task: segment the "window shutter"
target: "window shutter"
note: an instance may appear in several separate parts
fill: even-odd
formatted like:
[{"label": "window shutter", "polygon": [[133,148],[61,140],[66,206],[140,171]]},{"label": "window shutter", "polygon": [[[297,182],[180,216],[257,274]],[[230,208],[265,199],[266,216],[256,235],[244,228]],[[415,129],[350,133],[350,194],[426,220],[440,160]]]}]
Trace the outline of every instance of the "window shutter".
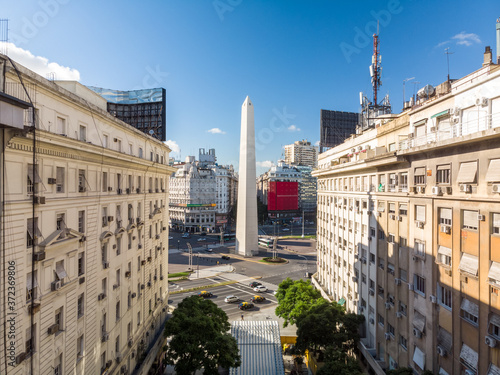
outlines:
[{"label": "window shutter", "polygon": [[463,226],[472,227],[477,227],[478,225],[478,213],[479,212],[475,211],[464,210],[463,213]]},{"label": "window shutter", "polygon": [[425,206],[421,206],[417,205],[415,207],[415,220],[425,222]]}]

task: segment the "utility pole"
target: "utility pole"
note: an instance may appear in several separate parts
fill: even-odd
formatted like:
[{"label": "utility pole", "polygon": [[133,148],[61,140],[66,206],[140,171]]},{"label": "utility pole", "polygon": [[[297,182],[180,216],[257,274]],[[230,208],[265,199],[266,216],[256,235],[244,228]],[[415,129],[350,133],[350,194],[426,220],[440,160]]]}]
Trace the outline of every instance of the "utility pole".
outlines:
[{"label": "utility pole", "polygon": [[416,77],[411,77],[413,78],[408,78],[403,80],[403,111],[405,107],[405,83],[408,81],[410,81],[414,79]]},{"label": "utility pole", "polygon": [[304,211],[303,209],[302,216],[302,238],[304,238],[304,223],[305,225],[304,218]]},{"label": "utility pole", "polygon": [[187,269],[192,270],[192,258],[193,254],[192,251],[192,247],[190,243],[187,243],[187,246],[189,250],[189,268]]}]

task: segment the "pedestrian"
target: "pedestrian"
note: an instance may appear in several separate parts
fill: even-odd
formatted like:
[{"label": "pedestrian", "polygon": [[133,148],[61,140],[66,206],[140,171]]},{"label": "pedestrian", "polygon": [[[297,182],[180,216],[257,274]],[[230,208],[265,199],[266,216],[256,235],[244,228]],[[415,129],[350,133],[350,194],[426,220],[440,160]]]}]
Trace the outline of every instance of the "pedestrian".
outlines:
[{"label": "pedestrian", "polygon": [[242,313],[241,318],[242,322],[244,319],[244,315]]}]

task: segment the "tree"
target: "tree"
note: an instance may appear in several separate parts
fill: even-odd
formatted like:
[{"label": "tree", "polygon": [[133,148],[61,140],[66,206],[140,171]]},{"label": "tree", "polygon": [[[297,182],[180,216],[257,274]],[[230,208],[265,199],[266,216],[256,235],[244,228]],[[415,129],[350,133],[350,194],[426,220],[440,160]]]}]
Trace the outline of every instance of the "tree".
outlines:
[{"label": "tree", "polygon": [[[387,371],[386,375],[413,375],[414,373],[413,369],[410,367],[403,367],[405,368],[400,368]],[[423,375],[431,375],[434,373],[433,372],[429,370],[425,370],[422,374]]]},{"label": "tree", "polygon": [[275,311],[276,315],[284,319],[283,327],[287,327],[289,323],[295,324],[298,318],[309,311],[313,306],[321,304],[327,303],[321,296],[321,294],[318,290],[314,289],[309,280],[305,281],[301,279],[301,280],[294,281],[288,278],[279,284],[278,290],[276,296],[278,300],[278,305]]},{"label": "tree", "polygon": [[268,206],[263,203],[262,203],[260,199],[257,199],[257,204],[258,218],[258,222],[261,224],[265,224],[266,220],[268,220]]},{"label": "tree", "polygon": [[341,357],[335,359],[331,358],[317,371],[316,375],[328,375],[332,374],[339,375],[362,375],[363,373],[361,370],[359,363],[355,358],[346,354],[342,353]]},{"label": "tree", "polygon": [[193,374],[196,370],[203,369],[205,375],[217,375],[219,366],[225,368],[241,366],[241,360],[235,338],[228,333],[230,326],[226,313],[211,301],[194,295],[184,299],[179,305],[165,325],[165,336],[171,337],[166,356],[167,363],[175,366],[175,371],[180,375]]}]

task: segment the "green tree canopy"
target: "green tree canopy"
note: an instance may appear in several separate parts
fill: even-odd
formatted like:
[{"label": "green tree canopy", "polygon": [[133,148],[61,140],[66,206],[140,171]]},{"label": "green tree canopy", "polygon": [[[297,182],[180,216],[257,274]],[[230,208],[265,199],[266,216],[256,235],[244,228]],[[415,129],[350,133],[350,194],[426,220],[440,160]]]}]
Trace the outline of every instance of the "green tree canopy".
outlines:
[{"label": "green tree canopy", "polygon": [[351,356],[343,355],[342,358],[338,358],[335,360],[332,359],[327,361],[317,372],[316,375],[329,375],[333,374],[338,375],[362,375],[363,373],[357,360]]},{"label": "green tree canopy", "polygon": [[278,290],[276,296],[278,300],[278,306],[275,311],[276,315],[284,319],[284,327],[287,327],[289,323],[294,324],[296,323],[298,318],[308,312],[313,306],[321,304],[328,303],[321,297],[321,293],[312,286],[309,279],[308,281],[300,280],[294,281],[288,278],[279,284]]},{"label": "green tree canopy", "polygon": [[[413,375],[414,373],[413,369],[410,367],[403,367],[405,368],[401,368],[390,370],[389,370],[385,373],[388,375]],[[428,370],[426,370],[421,374],[424,375],[431,375],[433,374],[432,371]]]},{"label": "green tree canopy", "polygon": [[204,369],[204,375],[218,375],[218,366],[225,368],[241,366],[241,360],[235,338],[228,333],[230,326],[226,313],[210,300],[205,300],[195,295],[186,298],[180,303],[165,326],[165,335],[171,338],[166,355],[167,363],[174,365],[176,372],[180,375],[187,375],[192,374],[199,369]]}]

